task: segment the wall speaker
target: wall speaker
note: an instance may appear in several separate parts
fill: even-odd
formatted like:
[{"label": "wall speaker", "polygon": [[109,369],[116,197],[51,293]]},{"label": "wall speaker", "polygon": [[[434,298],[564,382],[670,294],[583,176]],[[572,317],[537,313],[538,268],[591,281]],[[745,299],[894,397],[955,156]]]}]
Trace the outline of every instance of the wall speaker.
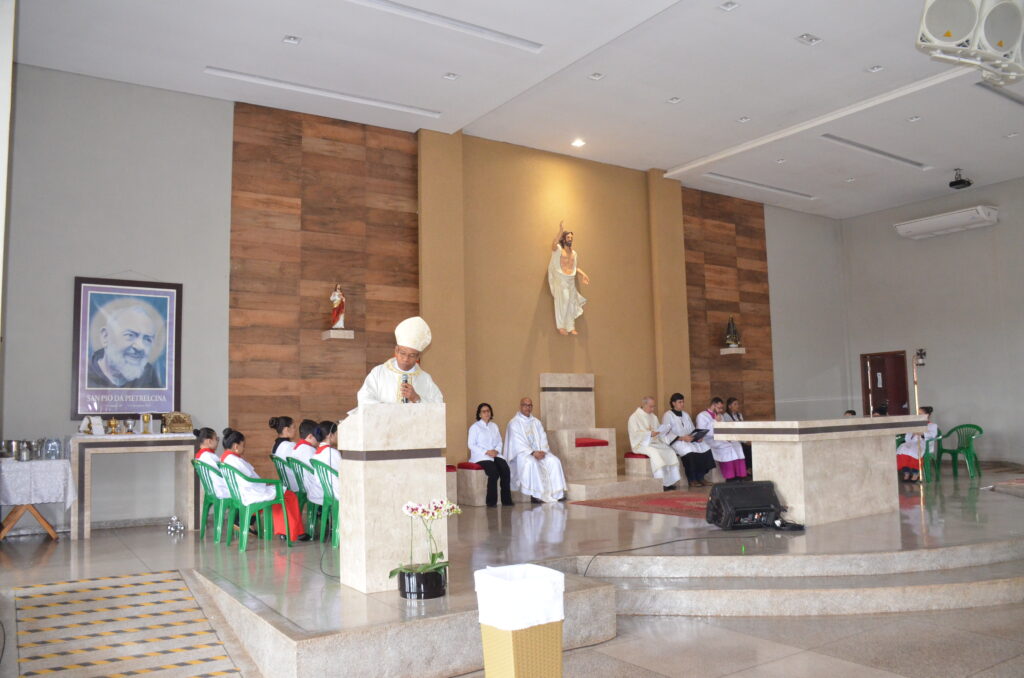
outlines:
[{"label": "wall speaker", "polygon": [[1011,84],[1024,78],[1024,62],[1021,54],[1024,35],[1024,0],[925,0],[916,46],[934,59],[979,68],[984,79],[998,85]]},{"label": "wall speaker", "polygon": [[772,526],[783,510],[771,481],[757,481],[751,482],[716,484],[712,488],[706,508],[706,519],[708,523],[714,524],[725,530],[767,527]]}]

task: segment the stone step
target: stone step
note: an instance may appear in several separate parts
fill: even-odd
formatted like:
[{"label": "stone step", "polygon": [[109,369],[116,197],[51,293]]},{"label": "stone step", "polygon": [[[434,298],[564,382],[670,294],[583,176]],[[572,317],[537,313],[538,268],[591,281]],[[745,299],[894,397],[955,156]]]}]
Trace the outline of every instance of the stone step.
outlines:
[{"label": "stone step", "polygon": [[567,480],[567,500],[572,501],[577,501],[601,499],[654,493],[662,490],[663,486],[661,480],[650,477],[644,478],[624,476],[589,478],[574,480]]},{"label": "stone step", "polygon": [[943,570],[894,574],[802,577],[685,577],[601,578],[617,587],[616,606],[618,614],[635,615],[723,616],[801,616],[863,614],[967,608],[1024,602],[1024,559],[1000,563]]},{"label": "stone step", "polygon": [[942,570],[986,565],[1024,559],[1024,537],[989,542],[924,549],[851,553],[803,554],[655,555],[650,556],[622,554],[570,557],[573,562],[568,571],[598,578],[664,577],[710,578],[719,577],[797,577],[873,575]]}]

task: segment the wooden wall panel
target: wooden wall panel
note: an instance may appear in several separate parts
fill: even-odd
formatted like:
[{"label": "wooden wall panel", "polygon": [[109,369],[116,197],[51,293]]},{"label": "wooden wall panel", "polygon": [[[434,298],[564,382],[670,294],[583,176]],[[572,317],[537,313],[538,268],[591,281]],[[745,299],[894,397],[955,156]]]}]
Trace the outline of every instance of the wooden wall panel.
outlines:
[{"label": "wooden wall panel", "polygon": [[[228,425],[246,433],[248,457],[263,476],[275,475],[267,456],[275,434],[266,426],[270,416],[337,420],[355,405],[355,395],[368,370],[392,354],[394,325],[419,312],[418,267],[417,140],[414,134],[238,103],[235,108],[232,206]],[[336,281],[341,283],[346,296],[346,327],[356,331],[356,339],[322,341],[319,334],[330,326],[329,296]]]},{"label": "wooden wall panel", "polygon": [[[740,398],[747,419],[773,419],[775,415],[771,335],[763,204],[682,188],[684,232],[687,250],[686,267],[693,394],[688,394],[691,411],[700,411],[713,396]],[[747,354],[743,355],[720,355],[729,316],[734,316]]]}]

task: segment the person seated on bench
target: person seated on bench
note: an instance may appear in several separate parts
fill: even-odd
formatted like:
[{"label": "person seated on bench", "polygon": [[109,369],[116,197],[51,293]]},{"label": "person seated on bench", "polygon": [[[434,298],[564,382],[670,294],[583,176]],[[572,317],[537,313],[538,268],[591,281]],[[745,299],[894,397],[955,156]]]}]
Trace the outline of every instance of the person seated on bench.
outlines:
[{"label": "person seated on bench", "polygon": [[510,468],[503,454],[502,438],[497,424],[492,421],[493,413],[492,407],[487,403],[480,403],[476,410],[476,422],[469,427],[468,433],[469,461],[481,465],[487,476],[487,490],[485,502],[488,507],[496,507],[498,499],[498,486],[500,481],[501,501],[504,506],[514,506],[510,486]]},{"label": "person seated on bench", "polygon": [[651,464],[653,477],[662,480],[664,491],[675,490],[680,479],[679,460],[675,453],[666,443],[665,439],[668,435],[671,427],[667,425],[660,425],[655,414],[655,399],[649,395],[641,399],[640,406],[629,417],[627,427],[631,448],[634,453],[647,456]]},{"label": "person seated on bench", "polygon": [[561,462],[550,450],[546,434],[540,421],[533,416],[533,404],[531,398],[525,397],[520,400],[519,412],[512,418],[506,428],[505,451],[505,458],[509,460],[512,473],[512,488],[517,489],[531,496],[533,503],[546,503],[559,501],[564,498],[566,484]]},{"label": "person seated on bench", "polygon": [[703,478],[707,473],[715,468],[715,461],[708,444],[702,440],[694,440],[692,434],[695,429],[692,419],[685,409],[685,397],[679,392],[671,394],[670,409],[663,414],[662,425],[669,424],[670,430],[666,438],[673,450],[680,458],[685,472],[689,487],[698,487],[707,485]]}]

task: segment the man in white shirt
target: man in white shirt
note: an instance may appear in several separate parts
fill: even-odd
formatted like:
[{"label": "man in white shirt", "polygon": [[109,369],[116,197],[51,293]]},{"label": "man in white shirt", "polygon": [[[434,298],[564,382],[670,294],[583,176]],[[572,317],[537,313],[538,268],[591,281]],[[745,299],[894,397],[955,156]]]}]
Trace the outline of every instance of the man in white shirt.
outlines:
[{"label": "man in white shirt", "polygon": [[367,376],[357,395],[358,405],[382,403],[443,403],[443,396],[430,375],[421,369],[418,364],[421,354],[431,342],[431,333],[428,325],[422,318],[417,316],[402,321],[395,329],[396,344],[393,358],[373,368]]},{"label": "man in white shirt", "polygon": [[654,413],[655,401],[653,397],[647,396],[641,399],[641,405],[628,419],[628,432],[633,453],[647,455],[651,464],[653,477],[663,480],[663,490],[667,491],[675,489],[680,478],[679,460],[674,451],[665,443],[663,436],[669,433],[670,427],[661,425]]},{"label": "man in white shirt", "polygon": [[532,415],[533,409],[532,399],[523,397],[520,402],[519,412],[511,419],[506,429],[505,446],[505,457],[509,462],[512,472],[512,489],[518,489],[522,492],[531,496],[533,503],[555,502],[564,498],[566,483],[560,460],[551,453],[545,431],[541,422]]}]

